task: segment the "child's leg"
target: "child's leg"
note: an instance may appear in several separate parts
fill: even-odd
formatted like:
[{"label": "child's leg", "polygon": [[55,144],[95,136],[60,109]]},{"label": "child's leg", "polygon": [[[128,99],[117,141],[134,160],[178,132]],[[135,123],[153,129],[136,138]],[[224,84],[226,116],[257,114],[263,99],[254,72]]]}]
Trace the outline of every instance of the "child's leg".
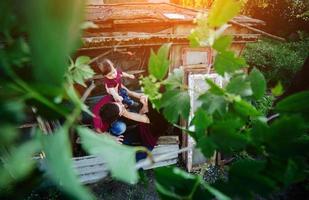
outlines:
[{"label": "child's leg", "polygon": [[119,88],[119,94],[123,99],[122,103],[123,101],[123,103],[129,105],[127,106],[131,106],[135,103],[128,95],[127,89],[126,91],[124,88]]}]

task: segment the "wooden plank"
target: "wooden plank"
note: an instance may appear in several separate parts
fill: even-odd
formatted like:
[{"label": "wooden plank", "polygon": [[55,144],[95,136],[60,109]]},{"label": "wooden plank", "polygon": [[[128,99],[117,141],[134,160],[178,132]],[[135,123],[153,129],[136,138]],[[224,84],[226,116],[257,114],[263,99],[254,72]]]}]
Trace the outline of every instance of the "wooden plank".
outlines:
[{"label": "wooden plank", "polygon": [[160,167],[166,166],[174,164],[176,164],[178,160],[178,158],[174,158],[174,159],[162,161],[160,162],[158,162],[148,167],[145,167],[142,169],[146,170],[155,168]]},{"label": "wooden plank", "polygon": [[76,161],[72,161],[74,162],[74,167],[77,168],[89,166],[101,164],[104,164],[105,163],[102,158],[98,157],[93,157],[95,158],[80,160]]},{"label": "wooden plank", "polygon": [[83,184],[89,184],[97,182],[102,179],[106,177],[108,174],[108,172],[102,171],[98,173],[96,173],[89,175],[80,176],[80,182]]},{"label": "wooden plank", "polygon": [[108,169],[105,163],[104,164],[100,164],[96,165],[88,166],[77,168],[75,168],[75,169],[79,175],[84,175],[98,173],[103,171],[108,172]]},{"label": "wooden plank", "polygon": [[179,150],[179,146],[177,145],[159,145],[161,146],[157,146],[156,149],[155,147],[151,153],[154,155],[163,154]]},{"label": "wooden plank", "polygon": [[177,136],[163,136],[159,137],[157,144],[160,145],[176,144],[179,144],[179,137]]}]

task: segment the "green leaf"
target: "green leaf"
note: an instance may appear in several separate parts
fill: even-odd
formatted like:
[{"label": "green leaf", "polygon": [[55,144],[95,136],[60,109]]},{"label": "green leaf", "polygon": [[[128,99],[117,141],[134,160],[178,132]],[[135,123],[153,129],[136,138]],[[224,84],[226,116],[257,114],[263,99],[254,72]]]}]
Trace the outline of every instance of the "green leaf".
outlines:
[{"label": "green leaf", "polygon": [[255,99],[259,99],[263,97],[265,95],[266,87],[266,81],[263,75],[258,69],[254,68],[251,72],[249,76],[249,79],[251,83],[251,87],[253,92],[253,97],[254,95]]},{"label": "green leaf", "polygon": [[288,163],[286,167],[286,170],[284,174],[284,183],[286,187],[292,183],[293,183],[297,173],[298,169],[298,168],[295,162],[291,159],[290,160],[289,158]]},{"label": "green leaf", "polygon": [[200,42],[197,32],[193,30],[189,36],[188,35],[188,39],[190,43],[190,47],[192,48],[196,48],[200,46]]},{"label": "green leaf", "polygon": [[180,115],[183,119],[188,119],[189,114],[190,110],[190,99],[189,95],[187,91],[173,90],[171,90],[164,93],[161,100],[161,107],[163,107],[164,108],[163,113],[167,120],[173,123],[177,123]]},{"label": "green leaf", "polygon": [[75,66],[78,67],[85,65],[88,65],[90,61],[90,57],[86,56],[80,56],[76,59],[75,64]]},{"label": "green leaf", "polygon": [[227,92],[234,94],[239,95],[243,97],[250,96],[254,93],[253,92],[251,88],[250,82],[246,80],[246,77],[242,75],[234,77],[230,80],[230,81],[226,87]]},{"label": "green leaf", "polygon": [[199,96],[198,100],[202,102],[202,106],[210,116],[212,114],[216,112],[217,112],[221,114],[225,113],[227,110],[227,103],[223,96],[221,96],[215,95],[207,92]]},{"label": "green leaf", "polygon": [[171,45],[172,44],[166,44],[162,45],[156,55],[151,49],[151,54],[149,60],[148,67],[149,73],[159,80],[162,80],[166,75],[168,71],[169,67],[169,61],[168,59],[169,49]]},{"label": "green leaf", "polygon": [[216,149],[217,149],[217,145],[209,138],[211,137],[205,136],[201,137],[197,140],[197,147],[201,149],[201,151],[206,158],[209,158],[213,156]]},{"label": "green leaf", "polygon": [[260,146],[260,145],[265,143],[265,142],[269,136],[269,133],[268,133],[270,129],[266,121],[256,120],[254,120],[252,125],[251,134],[252,141],[253,145]]},{"label": "green leaf", "polygon": [[275,96],[281,96],[283,94],[284,90],[282,85],[280,81],[275,87],[271,89],[272,94]]},{"label": "green leaf", "polygon": [[245,61],[242,57],[236,57],[234,52],[230,51],[222,51],[217,54],[214,65],[216,72],[221,75],[224,76],[224,73],[231,73],[244,67],[247,65]]},{"label": "green leaf", "polygon": [[229,180],[230,178],[229,184],[235,192],[237,196],[250,195],[259,194],[262,196],[268,195],[272,191],[274,190],[276,186],[274,181],[273,181],[265,175],[263,174],[263,170],[268,170],[264,168],[266,167],[266,161],[260,160],[242,159],[238,161],[231,166],[230,171]]},{"label": "green leaf", "polygon": [[275,109],[276,110],[280,112],[292,112],[296,113],[301,112],[299,113],[305,112],[309,112],[309,103],[308,105],[309,99],[309,93],[308,91],[304,91],[304,92],[297,93],[287,97],[276,104]]},{"label": "green leaf", "polygon": [[157,82],[157,80],[154,76],[150,75],[148,77],[144,77],[140,82],[140,85],[141,83],[143,93],[145,93],[151,101],[157,100],[161,98],[163,96],[161,95],[163,94],[159,93],[159,89],[161,85],[161,84]]},{"label": "green leaf", "polygon": [[132,184],[136,183],[139,179],[137,171],[135,167],[136,164],[135,157],[137,149],[135,148],[119,144],[112,138],[104,134],[97,134],[91,130],[87,128],[82,127],[78,127],[77,130],[81,138],[83,148],[91,154],[101,156],[105,160],[108,167],[111,171],[113,177],[117,178],[119,180]]},{"label": "green leaf", "polygon": [[232,42],[233,38],[232,36],[228,35],[223,35],[225,36],[221,36],[216,40],[215,41],[215,42],[213,46],[213,48],[220,52],[223,51],[227,50],[230,46]]},{"label": "green leaf", "polygon": [[270,127],[269,133],[266,138],[268,146],[267,145],[267,150],[273,154],[280,157],[285,159],[291,157],[305,155],[309,152],[305,150],[305,144],[309,144],[307,139],[303,138],[306,133],[306,125],[303,118],[298,115],[284,115],[278,119],[273,122]]},{"label": "green leaf", "polygon": [[218,200],[231,200],[231,198],[227,196],[218,190],[213,187],[209,186],[211,185],[205,184],[204,183],[205,188]]},{"label": "green leaf", "polygon": [[194,119],[193,117],[192,123],[195,127],[196,132],[197,131],[200,130],[205,131],[213,122],[213,120],[211,116],[207,115],[207,112],[203,109],[201,107],[197,109],[194,114]]},{"label": "green leaf", "polygon": [[161,199],[178,200],[183,200],[188,199],[192,200],[209,199],[213,199],[214,196],[219,200],[231,200],[219,191],[205,183],[201,177],[188,173],[178,168],[174,167],[164,167],[155,169],[156,183],[155,182],[156,188]]},{"label": "green leaf", "polygon": [[209,26],[214,28],[217,27],[218,27],[226,23],[235,16],[237,15],[241,8],[242,3],[240,2],[242,1],[234,0],[215,0],[213,3],[209,13],[208,22]]},{"label": "green leaf", "polygon": [[68,80],[69,83],[72,79],[73,81],[73,82],[77,83],[85,87],[86,87],[85,80],[92,78],[95,74],[90,65],[88,65],[90,61],[90,58],[87,56],[81,56],[76,59],[75,63],[72,62],[68,72],[67,71],[66,77]]},{"label": "green leaf", "polygon": [[209,92],[211,92],[211,93],[216,95],[220,95],[220,96],[225,94],[225,93],[224,89],[221,88],[210,79],[208,79],[207,77],[206,82],[210,87]]},{"label": "green leaf", "polygon": [[195,184],[197,184],[199,180],[196,176],[190,174],[183,171],[178,168],[166,167],[162,167],[164,168],[159,168],[155,169],[156,183],[155,183],[160,197],[163,193],[165,197],[166,196],[174,197],[174,199],[184,199],[184,197],[188,197],[191,193],[193,189]]},{"label": "green leaf", "polygon": [[244,100],[238,100],[240,101],[235,101],[233,104],[233,109],[234,107],[235,111],[242,115],[246,117],[249,116],[258,116],[262,114],[257,110],[256,109],[255,107],[246,101]]},{"label": "green leaf", "polygon": [[177,88],[180,88],[183,84],[184,71],[181,69],[175,68],[177,69],[174,69],[173,73],[169,74],[168,78],[164,81],[164,83],[169,91],[170,90]]},{"label": "green leaf", "polygon": [[234,117],[232,118],[226,119],[222,121],[218,121],[214,123],[215,124],[211,126],[212,132],[209,136],[219,149],[226,153],[230,153],[236,150],[240,150],[245,148],[248,143],[248,136],[245,134],[240,132],[240,128],[244,125],[244,122],[238,118]]},{"label": "green leaf", "polygon": [[88,190],[82,186],[73,167],[73,163],[72,159],[71,148],[68,135],[68,130],[63,128],[59,128],[53,135],[47,136],[42,136],[43,149],[45,153],[46,157],[46,164],[48,175],[58,186],[58,187],[66,192],[76,199],[84,200],[91,199],[95,199]]},{"label": "green leaf", "polygon": [[25,143],[17,147],[12,147],[9,152],[4,152],[4,148],[1,149],[1,154],[0,177],[0,191],[4,188],[9,188],[12,183],[16,182],[25,177],[34,169],[36,162],[33,158],[34,154],[40,150],[40,144],[38,140],[32,140],[30,141]]},{"label": "green leaf", "polygon": [[81,34],[80,24],[83,20],[84,6],[83,1],[78,1],[70,0],[64,1],[56,0],[52,1],[46,0],[39,1],[31,0],[24,6],[27,18],[27,30],[29,34],[33,65],[33,73],[37,82],[59,86],[64,82],[63,76],[67,69],[67,63],[68,57],[77,46],[78,40]]}]

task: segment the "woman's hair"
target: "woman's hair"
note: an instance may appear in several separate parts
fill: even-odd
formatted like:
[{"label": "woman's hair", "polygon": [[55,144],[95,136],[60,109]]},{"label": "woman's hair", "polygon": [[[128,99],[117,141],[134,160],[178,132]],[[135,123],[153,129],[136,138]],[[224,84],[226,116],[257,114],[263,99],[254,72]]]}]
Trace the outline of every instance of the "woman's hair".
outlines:
[{"label": "woman's hair", "polygon": [[100,116],[102,120],[108,123],[112,123],[113,122],[119,118],[119,115],[120,111],[118,106],[114,103],[108,103],[103,106],[102,107],[100,110]]},{"label": "woman's hair", "polygon": [[99,68],[101,71],[103,76],[104,76],[111,72],[113,65],[113,63],[108,59],[104,59],[104,60],[97,63],[99,67]]}]

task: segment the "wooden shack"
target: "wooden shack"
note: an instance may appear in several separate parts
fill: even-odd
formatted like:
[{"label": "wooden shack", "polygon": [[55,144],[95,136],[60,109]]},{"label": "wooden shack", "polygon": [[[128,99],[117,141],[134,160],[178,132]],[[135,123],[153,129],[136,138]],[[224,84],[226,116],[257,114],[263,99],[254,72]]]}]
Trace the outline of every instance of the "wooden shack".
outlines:
[{"label": "wooden shack", "polygon": [[[197,72],[203,73],[212,69],[214,58],[214,51],[210,47],[200,48],[191,48],[187,38],[191,30],[196,26],[194,20],[199,11],[194,9],[185,8],[178,5],[167,3],[116,3],[118,4],[87,5],[86,19],[96,24],[97,28],[87,29],[83,36],[83,45],[79,50],[78,54],[83,55],[87,55],[93,58],[101,55],[112,60],[116,65],[126,71],[147,75],[147,69],[148,61],[151,49],[156,51],[163,43],[172,43],[169,56],[171,63],[169,71],[181,67],[187,72],[186,75]],[[229,22],[230,26],[224,31],[234,37],[231,49],[238,54],[241,54],[247,43],[256,42],[261,35],[277,38],[262,31],[254,27],[264,25],[263,21],[244,16],[237,16]],[[97,84],[97,89],[92,95],[96,96],[103,93],[104,89],[100,83],[102,76],[96,76]],[[184,156],[188,169],[192,168],[192,158],[186,154]],[[183,146],[187,146],[190,139],[183,133],[181,140]],[[138,89],[138,82],[131,83],[131,89]],[[183,82],[188,83],[187,77]],[[97,66],[93,66],[96,71]]]}]

